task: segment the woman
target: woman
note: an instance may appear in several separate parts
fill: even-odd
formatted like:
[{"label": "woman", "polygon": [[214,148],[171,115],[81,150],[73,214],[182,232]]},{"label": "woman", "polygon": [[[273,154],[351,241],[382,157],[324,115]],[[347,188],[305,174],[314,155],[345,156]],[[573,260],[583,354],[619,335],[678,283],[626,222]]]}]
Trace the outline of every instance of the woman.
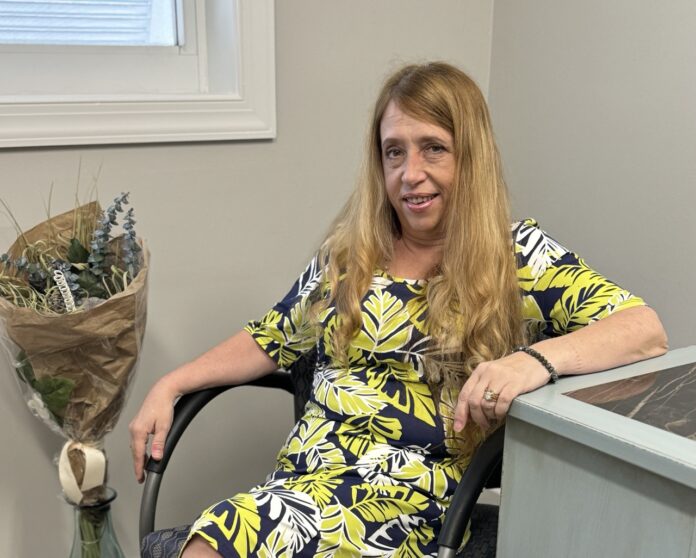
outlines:
[{"label": "woman", "polygon": [[147,438],[153,434],[152,455],[159,458],[171,420],[173,403],[178,395],[214,385],[245,382],[290,363],[316,346],[318,362],[311,399],[279,455],[277,467],[264,484],[212,506],[195,523],[182,556],[435,556],[437,532],[450,498],[473,450],[489,430],[504,417],[513,399],[562,375],[593,372],[664,353],[667,340],[657,315],[639,299],[596,273],[528,220],[510,227],[507,195],[485,101],[476,85],[463,72],[443,63],[404,67],[387,80],[375,105],[362,178],[315,258],[287,295],[265,317],[202,356],[163,377],[152,389],[130,427],[136,475],[142,481]]}]

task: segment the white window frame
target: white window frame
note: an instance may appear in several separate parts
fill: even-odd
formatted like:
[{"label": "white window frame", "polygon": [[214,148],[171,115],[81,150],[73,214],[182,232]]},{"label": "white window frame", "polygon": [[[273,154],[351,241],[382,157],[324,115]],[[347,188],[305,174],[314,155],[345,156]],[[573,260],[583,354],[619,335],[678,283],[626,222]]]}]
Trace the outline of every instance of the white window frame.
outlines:
[{"label": "white window frame", "polygon": [[[12,65],[7,61],[20,60],[26,66],[34,55],[37,62],[45,62],[47,53],[53,56],[88,52],[101,65],[122,62],[120,58],[125,51],[132,67],[140,69],[139,58],[145,64],[162,57],[168,70],[171,61],[183,63],[187,85],[172,93],[151,90],[114,93],[103,91],[79,95],[51,90],[51,79],[46,79],[46,90],[27,94],[0,88],[0,147],[11,147],[257,139],[274,138],[276,134],[275,101],[274,0],[181,0],[185,15],[186,39],[182,47],[55,47],[39,45],[0,47],[0,67],[4,67],[2,81],[17,86],[8,70]],[[229,33],[230,25],[234,25],[236,33]],[[156,61],[156,69],[163,66]]]}]

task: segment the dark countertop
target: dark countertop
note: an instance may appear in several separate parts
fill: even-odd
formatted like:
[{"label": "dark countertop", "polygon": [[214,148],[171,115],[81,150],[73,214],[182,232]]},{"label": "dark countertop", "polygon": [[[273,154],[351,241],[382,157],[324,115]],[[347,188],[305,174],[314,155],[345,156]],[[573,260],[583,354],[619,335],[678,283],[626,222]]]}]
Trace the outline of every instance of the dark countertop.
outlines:
[{"label": "dark countertop", "polygon": [[638,421],[657,427],[692,440],[696,440],[696,364],[688,364],[633,377],[605,383],[594,386],[565,393],[565,395]]}]

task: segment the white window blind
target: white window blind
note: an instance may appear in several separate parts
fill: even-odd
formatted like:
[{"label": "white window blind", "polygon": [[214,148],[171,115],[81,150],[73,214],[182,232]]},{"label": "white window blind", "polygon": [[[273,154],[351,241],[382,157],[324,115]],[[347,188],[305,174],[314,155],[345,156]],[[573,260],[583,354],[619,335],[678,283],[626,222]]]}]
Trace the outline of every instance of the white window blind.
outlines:
[{"label": "white window blind", "polygon": [[0,44],[86,45],[106,45],[159,46],[176,44],[176,19],[175,0],[0,0]]}]

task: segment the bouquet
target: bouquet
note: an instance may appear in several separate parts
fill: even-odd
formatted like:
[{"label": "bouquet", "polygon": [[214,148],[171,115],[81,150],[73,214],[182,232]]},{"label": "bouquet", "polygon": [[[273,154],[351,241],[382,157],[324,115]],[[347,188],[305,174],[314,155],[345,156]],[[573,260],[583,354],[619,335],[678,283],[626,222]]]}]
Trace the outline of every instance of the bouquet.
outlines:
[{"label": "bouquet", "polygon": [[[0,340],[16,373],[24,398],[31,410],[53,430],[67,439],[59,458],[59,477],[66,498],[77,506],[94,507],[107,500],[107,461],[103,449],[103,437],[113,429],[125,402],[128,385],[137,364],[145,327],[148,261],[147,249],[135,235],[133,209],[125,210],[129,194],[121,194],[105,212],[94,201],[47,220],[27,231],[18,230],[18,238],[0,258]],[[102,527],[87,516],[85,530],[97,532]],[[115,235],[120,216],[122,232]]]}]

